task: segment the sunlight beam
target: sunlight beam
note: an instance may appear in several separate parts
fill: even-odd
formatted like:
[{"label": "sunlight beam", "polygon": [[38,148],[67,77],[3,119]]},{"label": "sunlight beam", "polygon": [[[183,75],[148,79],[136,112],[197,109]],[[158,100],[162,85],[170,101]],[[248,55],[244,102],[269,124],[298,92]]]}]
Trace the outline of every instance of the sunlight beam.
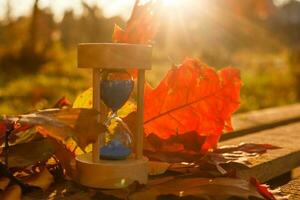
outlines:
[{"label": "sunlight beam", "polygon": [[180,0],[163,0],[163,5],[169,7],[177,7],[181,5],[182,3],[182,1]]}]

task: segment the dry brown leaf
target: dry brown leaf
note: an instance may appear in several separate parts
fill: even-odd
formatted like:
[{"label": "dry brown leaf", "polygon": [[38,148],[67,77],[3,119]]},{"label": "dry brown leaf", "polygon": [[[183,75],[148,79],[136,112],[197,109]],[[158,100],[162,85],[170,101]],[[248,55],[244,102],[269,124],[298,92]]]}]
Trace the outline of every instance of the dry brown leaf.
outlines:
[{"label": "dry brown leaf", "polygon": [[49,139],[56,150],[55,155],[58,160],[65,171],[65,174],[70,178],[76,177],[76,173],[74,165],[75,161],[75,155],[71,152],[62,144],[53,139]]},{"label": "dry brown leaf", "polygon": [[88,144],[93,143],[95,142],[97,138],[100,133],[105,131],[105,128],[103,124],[97,121],[98,113],[97,111],[93,110],[85,109],[87,110],[82,110],[82,111],[78,116],[76,123],[75,122],[74,133],[75,136],[78,140],[78,144],[82,149],[86,147]]},{"label": "dry brown leaf", "polygon": [[176,199],[178,198],[193,199],[197,198],[202,199],[234,199],[249,199],[250,197],[254,199],[259,199],[263,200],[264,198],[257,192],[256,188],[247,181],[246,180],[229,178],[217,178],[213,179],[201,178],[178,178],[168,180],[168,178],[166,182],[155,185],[149,186],[136,192],[129,196],[129,200],[136,200],[145,199],[149,200],[164,199]]},{"label": "dry brown leaf", "polygon": [[23,181],[28,184],[28,185],[40,188],[44,191],[47,190],[54,181],[54,177],[52,175],[48,170],[47,168],[44,168],[40,173],[36,174],[35,175],[30,177]]},{"label": "dry brown leaf", "polygon": [[62,141],[66,141],[70,138],[73,138],[82,149],[83,149],[89,144],[94,142],[99,134],[105,130],[103,125],[97,122],[97,117],[99,113],[95,110],[91,109],[50,109],[44,110],[29,114],[24,115],[20,115],[16,117],[9,117],[8,120],[12,121],[16,121],[22,125],[20,126],[35,126],[42,135],[51,137],[57,140]]},{"label": "dry brown leaf", "polygon": [[5,191],[0,193],[0,199],[3,200],[21,200],[22,191],[20,186],[16,185],[11,185],[13,186],[8,187]]},{"label": "dry brown leaf", "polygon": [[[268,144],[264,144],[242,143],[240,145],[230,146],[224,146],[217,149],[213,152],[209,152],[205,154],[189,151],[184,148],[184,150],[175,152],[171,151],[163,151],[168,144],[168,141],[157,139],[152,139],[153,144],[154,141],[157,147],[153,150],[145,150],[144,148],[144,153],[150,160],[171,163],[172,165],[168,170],[184,173],[188,172],[195,174],[206,172],[206,174],[213,173],[216,177],[216,173],[223,175],[237,168],[248,168],[250,163],[249,162],[251,159],[259,156],[265,153],[266,151],[281,148]],[[181,138],[177,138],[176,142],[181,142]],[[177,165],[183,162],[184,166],[179,166]],[[186,141],[192,141],[192,137]],[[150,141],[148,137],[147,139],[148,143]],[[159,146],[164,145],[164,148]],[[158,147],[163,150],[158,150]],[[150,147],[154,147],[151,144]]]},{"label": "dry brown leaf", "polygon": [[[73,135],[72,129],[70,125],[65,123],[64,121],[55,116],[60,114],[61,109],[46,109],[48,110],[44,110],[33,113],[22,115],[21,115],[14,117],[9,117],[8,120],[12,121],[16,121],[22,126],[33,126],[37,127],[42,130],[42,134],[47,135],[49,134],[52,137],[59,140],[64,140],[73,136],[72,133]],[[75,115],[78,113],[71,113],[72,112],[69,113]],[[43,132],[44,129],[48,131]]]},{"label": "dry brown leaf", "polygon": [[[44,130],[42,132],[52,137],[61,141],[65,141],[71,137],[75,139],[80,147],[83,149],[89,144],[94,142],[97,138],[98,134],[104,131],[104,126],[97,122],[97,118],[98,112],[92,109],[64,109],[53,112],[49,112],[45,111],[40,114],[45,115],[59,122],[56,126],[50,126],[49,124],[43,124],[42,126]],[[61,123],[65,124],[62,126],[57,126]]]},{"label": "dry brown leaf", "polygon": [[10,179],[6,177],[1,177],[0,180],[0,190],[3,190],[1,191],[5,190],[8,185],[10,181]]},{"label": "dry brown leaf", "polygon": [[[43,139],[39,141],[33,141],[29,143],[20,144],[16,145],[10,147],[10,150],[8,160],[8,167],[11,168],[13,167],[20,168],[26,167],[30,165],[33,165],[39,162],[43,162],[48,160],[52,155],[55,151],[55,150],[52,145],[51,145],[47,139]],[[4,161],[4,155],[0,155],[0,161]]]}]

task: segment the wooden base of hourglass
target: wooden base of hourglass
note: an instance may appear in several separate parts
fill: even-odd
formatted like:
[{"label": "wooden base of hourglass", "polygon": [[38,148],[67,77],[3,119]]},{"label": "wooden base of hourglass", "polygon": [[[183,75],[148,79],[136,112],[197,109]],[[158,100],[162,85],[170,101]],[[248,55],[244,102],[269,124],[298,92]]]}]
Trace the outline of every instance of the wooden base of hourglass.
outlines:
[{"label": "wooden base of hourglass", "polygon": [[76,157],[76,170],[78,175],[76,180],[78,183],[88,187],[106,189],[112,189],[123,188],[128,186],[134,182],[137,181],[142,184],[146,184],[148,179],[148,159],[144,157],[141,159],[130,159],[118,161],[101,160],[97,163],[93,162],[92,155],[91,153],[89,154],[84,154]]}]

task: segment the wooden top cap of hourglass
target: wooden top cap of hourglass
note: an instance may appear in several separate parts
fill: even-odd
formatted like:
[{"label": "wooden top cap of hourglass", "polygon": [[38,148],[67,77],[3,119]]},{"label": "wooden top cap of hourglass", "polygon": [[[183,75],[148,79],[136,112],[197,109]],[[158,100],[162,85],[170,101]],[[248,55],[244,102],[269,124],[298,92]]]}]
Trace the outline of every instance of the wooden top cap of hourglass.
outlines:
[{"label": "wooden top cap of hourglass", "polygon": [[78,45],[78,68],[90,68],[113,69],[143,69],[148,70],[146,69],[151,69],[152,63],[151,59],[152,57],[152,47],[148,45],[123,44],[112,43],[83,43]]}]

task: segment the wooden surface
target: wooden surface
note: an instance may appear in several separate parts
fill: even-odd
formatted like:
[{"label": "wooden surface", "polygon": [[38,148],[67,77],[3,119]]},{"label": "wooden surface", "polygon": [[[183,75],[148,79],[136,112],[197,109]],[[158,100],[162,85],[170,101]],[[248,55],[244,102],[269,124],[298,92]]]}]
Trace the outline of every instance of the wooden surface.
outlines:
[{"label": "wooden surface", "polygon": [[[247,178],[253,176],[264,182],[289,171],[300,165],[300,120],[297,120],[300,112],[300,104],[279,108],[275,108],[252,112],[235,116],[234,123],[237,129],[238,130],[231,134],[231,139],[228,138],[221,142],[220,145],[240,144],[241,142],[266,143],[281,147],[281,149],[271,150],[259,157],[251,159],[248,167],[237,167],[238,174],[244,178]],[[45,193],[41,193],[29,194],[24,197],[25,200],[42,199],[51,196],[55,199],[108,199],[111,197],[105,196],[95,190],[89,189],[67,181],[53,186],[50,190]],[[291,195],[291,200],[296,200],[300,199],[299,194],[300,182],[298,178],[282,188],[282,191]],[[246,130],[250,130],[247,132],[242,132]],[[261,127],[258,129],[254,128],[256,127]]]},{"label": "wooden surface", "polygon": [[295,179],[291,181],[287,184],[282,187],[281,186],[281,190],[284,194],[285,195],[290,195],[289,198],[289,200],[299,200],[300,198],[300,178],[296,178],[298,179]]},{"label": "wooden surface", "polygon": [[271,144],[282,148],[281,149],[271,150],[257,158],[250,159],[249,169],[239,169],[238,173],[241,177],[246,178],[253,176],[257,178],[263,182],[267,181],[275,177],[285,173],[295,168],[300,165],[300,122],[297,123],[295,123],[275,128],[262,131],[244,136],[228,140],[220,143],[219,145],[235,145],[244,142],[262,144],[264,143]]},{"label": "wooden surface", "polygon": [[114,69],[125,69],[123,68],[132,69],[151,69],[152,63],[152,47],[147,45],[120,44],[112,43],[86,43],[78,45],[78,68],[91,68]]},{"label": "wooden surface", "polygon": [[295,122],[300,121],[300,104],[293,104],[295,105],[290,105],[279,107],[264,109],[258,111],[254,111],[246,113],[238,114],[233,116],[232,121],[235,130],[231,133],[222,135],[221,140],[225,140],[245,135],[255,132],[272,128],[288,124]]}]

